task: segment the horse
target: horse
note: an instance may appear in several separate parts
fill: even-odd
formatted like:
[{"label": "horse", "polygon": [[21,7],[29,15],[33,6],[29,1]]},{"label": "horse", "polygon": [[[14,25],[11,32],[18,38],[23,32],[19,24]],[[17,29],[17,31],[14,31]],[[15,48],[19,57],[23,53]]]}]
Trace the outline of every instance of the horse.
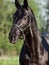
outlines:
[{"label": "horse", "polygon": [[18,1],[19,0],[15,0],[15,5],[17,9],[13,16],[13,23],[11,29],[9,33],[9,39],[12,44],[15,44],[22,35],[24,42],[20,53],[19,60],[20,65],[49,65],[49,33],[40,33],[40,32],[37,25],[36,20],[34,13],[30,7],[29,8],[27,0],[24,0],[24,2],[22,6]]}]

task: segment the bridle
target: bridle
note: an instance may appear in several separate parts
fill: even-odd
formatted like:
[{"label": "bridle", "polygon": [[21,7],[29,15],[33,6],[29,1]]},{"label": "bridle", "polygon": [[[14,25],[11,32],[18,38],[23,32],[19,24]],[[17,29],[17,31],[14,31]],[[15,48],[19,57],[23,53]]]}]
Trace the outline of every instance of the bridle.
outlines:
[{"label": "bridle", "polygon": [[28,26],[23,29],[18,25],[16,24],[13,25],[20,30],[22,34],[24,40],[25,40],[25,36],[24,32],[26,29],[31,27],[31,23],[30,23],[27,25]]},{"label": "bridle", "polygon": [[[14,27],[19,29],[21,32],[24,40],[25,40],[25,36],[24,31],[28,28],[30,28],[31,31],[31,17],[30,15],[27,15],[30,13],[26,13],[28,14],[23,18],[27,18],[28,16],[30,19],[30,21],[28,25],[23,29],[19,26],[21,25],[14,24]],[[15,20],[16,22],[16,19]],[[31,32],[31,33],[32,33],[33,32]],[[30,17],[29,17],[29,16],[30,16]]]}]

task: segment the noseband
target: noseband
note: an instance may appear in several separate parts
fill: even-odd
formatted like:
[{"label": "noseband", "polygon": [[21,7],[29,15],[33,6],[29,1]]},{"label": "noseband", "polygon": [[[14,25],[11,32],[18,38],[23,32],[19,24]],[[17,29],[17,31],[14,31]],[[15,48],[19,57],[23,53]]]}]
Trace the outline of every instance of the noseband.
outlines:
[{"label": "noseband", "polygon": [[15,24],[13,25],[20,30],[22,34],[24,39],[25,39],[25,35],[24,32],[26,29],[31,27],[31,23],[29,23],[28,26],[23,29],[19,26]]}]

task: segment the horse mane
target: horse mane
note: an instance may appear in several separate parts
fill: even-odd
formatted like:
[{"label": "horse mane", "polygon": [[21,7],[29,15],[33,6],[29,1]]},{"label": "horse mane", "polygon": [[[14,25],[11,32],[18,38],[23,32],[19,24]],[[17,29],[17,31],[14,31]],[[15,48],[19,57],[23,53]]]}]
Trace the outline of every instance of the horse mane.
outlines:
[{"label": "horse mane", "polygon": [[37,24],[36,19],[34,13],[30,7],[31,13],[32,11],[31,22],[31,27],[33,35],[35,42],[36,43],[38,44],[39,39],[40,35],[40,34]]}]

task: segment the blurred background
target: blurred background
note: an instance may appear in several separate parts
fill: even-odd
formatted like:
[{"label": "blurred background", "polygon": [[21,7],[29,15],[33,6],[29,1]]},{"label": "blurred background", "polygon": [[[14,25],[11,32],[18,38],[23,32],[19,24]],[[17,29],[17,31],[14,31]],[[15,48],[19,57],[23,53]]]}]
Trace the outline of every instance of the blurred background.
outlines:
[{"label": "blurred background", "polygon": [[[23,40],[18,39],[20,40],[14,45],[13,45],[10,43],[9,42],[8,35],[11,28],[11,27],[13,20],[13,14],[14,14],[16,10],[15,3],[14,5],[15,0],[0,0],[0,65],[19,65],[19,61],[18,63],[19,59],[19,56],[21,48],[23,44]],[[37,22],[38,26],[40,32],[49,32],[49,0],[28,0],[28,3],[30,7],[31,7],[34,12]],[[19,0],[20,3],[23,4],[23,0]]]}]

